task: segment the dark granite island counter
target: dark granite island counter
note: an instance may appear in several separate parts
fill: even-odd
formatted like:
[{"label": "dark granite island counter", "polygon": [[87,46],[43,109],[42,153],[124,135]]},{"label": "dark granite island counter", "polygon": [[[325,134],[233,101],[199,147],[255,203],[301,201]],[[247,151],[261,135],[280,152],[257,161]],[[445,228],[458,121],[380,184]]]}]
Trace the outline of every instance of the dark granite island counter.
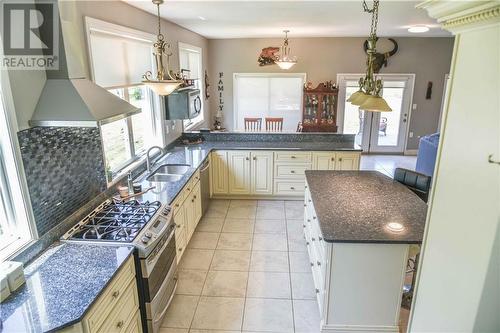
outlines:
[{"label": "dark granite island counter", "polygon": [[307,187],[305,197],[304,232],[314,280],[321,318],[321,332],[399,332],[399,318],[404,280],[405,281],[409,247],[422,241],[426,215],[427,205],[406,187],[375,171],[306,171]]},{"label": "dark granite island counter", "polygon": [[[422,243],[427,206],[419,197],[403,185],[376,171],[306,171],[306,176],[313,204],[324,240],[328,242],[375,243]],[[402,227],[400,231],[394,229],[394,227]]]}]

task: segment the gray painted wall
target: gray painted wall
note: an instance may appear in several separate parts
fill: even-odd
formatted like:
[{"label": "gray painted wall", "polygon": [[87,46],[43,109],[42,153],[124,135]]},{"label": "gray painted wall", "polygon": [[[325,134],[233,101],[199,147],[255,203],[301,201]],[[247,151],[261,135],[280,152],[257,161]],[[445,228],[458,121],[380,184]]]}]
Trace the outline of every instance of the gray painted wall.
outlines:
[{"label": "gray painted wall", "polygon": [[[410,129],[414,134],[414,138],[408,138],[407,149],[416,149],[418,145],[418,137],[437,132],[445,74],[449,74],[454,38],[429,38],[407,37],[396,39],[399,45],[399,52],[389,59],[388,67],[382,69],[380,73],[416,73],[416,78],[414,90],[413,103],[417,104],[417,109],[411,112]],[[294,39],[293,34],[290,43],[292,53],[298,57],[299,61],[289,72],[307,73],[307,80],[316,84],[328,80],[336,81],[337,73],[364,73],[366,57],[362,47],[364,38],[300,38]],[[218,72],[224,72],[224,126],[231,130],[233,126],[232,108],[233,102],[233,73],[251,73],[284,72],[276,66],[259,67],[257,61],[261,49],[268,46],[280,46],[283,39],[215,39],[209,41],[209,72],[211,76],[211,98],[212,122],[218,105],[217,91]],[[426,101],[425,96],[428,81],[433,81],[433,88],[432,99]],[[393,46],[389,42],[381,40],[378,51],[388,51]]]}]

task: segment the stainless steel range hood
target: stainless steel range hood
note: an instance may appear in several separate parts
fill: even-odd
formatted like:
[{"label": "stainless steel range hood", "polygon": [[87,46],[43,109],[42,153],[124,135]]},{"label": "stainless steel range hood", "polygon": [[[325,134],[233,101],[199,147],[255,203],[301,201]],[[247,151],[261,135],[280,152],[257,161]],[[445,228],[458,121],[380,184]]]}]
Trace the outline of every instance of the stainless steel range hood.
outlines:
[{"label": "stainless steel range hood", "polygon": [[[78,28],[76,20],[65,20],[60,12],[59,37],[59,70],[46,70],[47,79],[30,122],[30,126],[64,126],[93,127],[138,113],[140,109],[125,101],[92,82],[85,77],[87,72],[84,63],[85,51],[82,47],[82,32]],[[59,9],[67,4],[59,3]]]}]

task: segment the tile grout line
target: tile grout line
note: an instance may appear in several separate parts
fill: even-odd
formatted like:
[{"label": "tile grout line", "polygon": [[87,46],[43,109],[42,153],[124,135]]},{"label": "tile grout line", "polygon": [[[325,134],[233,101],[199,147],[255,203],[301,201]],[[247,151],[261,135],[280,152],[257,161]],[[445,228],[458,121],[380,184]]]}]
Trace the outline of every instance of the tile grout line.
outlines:
[{"label": "tile grout line", "polygon": [[255,211],[255,215],[252,233],[252,237],[250,249],[250,257],[248,269],[247,274],[247,280],[245,290],[245,294],[243,306],[243,311],[242,316],[241,327],[240,331],[243,331],[244,322],[245,318],[245,314],[247,299],[248,288],[250,271],[250,267],[252,254],[253,248],[254,234],[256,223],[256,216],[257,214],[258,200],[256,206]]},{"label": "tile grout line", "polygon": [[[211,264],[212,266],[213,259],[215,255],[215,249],[211,258],[210,263],[208,267],[207,273],[205,277],[201,291],[196,305],[195,310],[188,329],[188,332],[191,331],[194,319],[200,302],[203,292],[210,270]],[[228,205],[224,218],[223,228],[225,221],[225,219],[229,210],[229,205]],[[218,244],[222,230],[222,228],[220,233],[219,231],[219,235],[216,246],[216,249]]]}]

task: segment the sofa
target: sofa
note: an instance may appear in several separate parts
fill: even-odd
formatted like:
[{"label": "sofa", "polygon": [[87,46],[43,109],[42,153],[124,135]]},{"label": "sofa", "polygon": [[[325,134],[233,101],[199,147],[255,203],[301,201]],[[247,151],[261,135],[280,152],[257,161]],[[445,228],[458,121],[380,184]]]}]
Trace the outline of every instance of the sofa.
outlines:
[{"label": "sofa", "polygon": [[433,174],[436,161],[436,158],[440,135],[439,133],[428,135],[420,138],[418,154],[417,153],[416,171],[425,175],[432,176]]}]

